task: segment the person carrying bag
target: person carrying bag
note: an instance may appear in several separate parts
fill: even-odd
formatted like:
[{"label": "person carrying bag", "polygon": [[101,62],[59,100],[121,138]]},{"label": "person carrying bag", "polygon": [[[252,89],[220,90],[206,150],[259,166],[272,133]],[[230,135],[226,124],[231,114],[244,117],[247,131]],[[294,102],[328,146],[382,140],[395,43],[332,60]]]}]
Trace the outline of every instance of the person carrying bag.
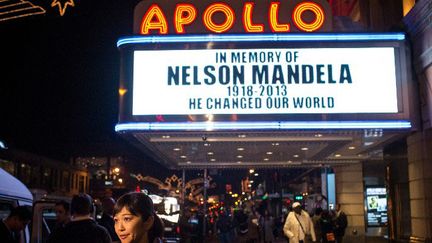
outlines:
[{"label": "person carrying bag", "polygon": [[312,221],[309,215],[306,211],[302,210],[301,205],[298,201],[292,204],[293,212],[290,212],[287,217],[283,230],[285,235],[289,238],[289,243],[303,243],[316,242],[316,238],[314,229]]}]

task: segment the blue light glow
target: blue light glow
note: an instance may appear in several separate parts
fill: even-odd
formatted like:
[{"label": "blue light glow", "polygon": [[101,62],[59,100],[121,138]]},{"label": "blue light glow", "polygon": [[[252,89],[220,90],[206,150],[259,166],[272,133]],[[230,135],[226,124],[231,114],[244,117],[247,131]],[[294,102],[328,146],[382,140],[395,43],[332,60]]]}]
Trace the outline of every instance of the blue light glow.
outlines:
[{"label": "blue light glow", "polygon": [[132,123],[118,124],[114,127],[116,132],[134,131],[155,131],[170,130],[175,131],[206,130],[284,130],[307,129],[411,129],[411,122],[402,120],[397,121],[315,121],[293,122],[288,121],[262,122],[202,122],[160,123]]},{"label": "blue light glow", "polygon": [[405,34],[401,33],[343,33],[303,34],[291,33],[289,34],[246,34],[224,35],[187,35],[183,36],[179,35],[167,36],[137,36],[120,38],[117,43],[117,47],[128,44],[166,43],[189,42],[231,42],[235,41],[240,42],[252,42],[256,41],[277,42],[313,41],[400,41],[405,40]]}]

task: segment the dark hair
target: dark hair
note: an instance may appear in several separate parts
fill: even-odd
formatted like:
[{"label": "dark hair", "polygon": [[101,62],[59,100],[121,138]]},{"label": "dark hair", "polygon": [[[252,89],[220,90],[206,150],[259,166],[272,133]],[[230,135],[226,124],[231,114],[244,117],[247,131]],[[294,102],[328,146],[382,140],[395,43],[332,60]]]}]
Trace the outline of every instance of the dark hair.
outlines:
[{"label": "dark hair", "polygon": [[65,200],[61,200],[57,202],[56,202],[55,206],[62,206],[66,212],[69,212],[70,208],[70,204],[66,201]]},{"label": "dark hair", "polygon": [[87,194],[84,193],[80,194],[73,196],[71,203],[71,212],[72,214],[83,215],[87,215],[91,213],[92,211],[92,198]]},{"label": "dark hair", "polygon": [[320,215],[323,211],[323,209],[319,207],[317,209],[316,207],[314,214],[316,215]]},{"label": "dark hair", "polygon": [[331,216],[329,211],[327,210],[323,210],[322,214],[321,215],[322,218],[325,219],[331,219]]},{"label": "dark hair", "polygon": [[162,220],[158,217],[154,211],[153,203],[150,197],[143,193],[137,192],[133,192],[122,195],[118,200],[115,205],[114,210],[114,216],[118,213],[125,207],[132,215],[140,216],[142,221],[146,221],[150,216],[154,216],[154,222],[149,230],[148,234],[149,242],[153,242],[155,238],[163,236],[164,226]]},{"label": "dark hair", "polygon": [[13,207],[8,217],[18,217],[21,221],[30,220],[32,219],[32,212],[30,207],[28,206],[18,206],[14,208]]},{"label": "dark hair", "polygon": [[104,197],[101,201],[102,211],[111,215],[113,213],[113,209],[115,204],[115,200],[111,197]]}]

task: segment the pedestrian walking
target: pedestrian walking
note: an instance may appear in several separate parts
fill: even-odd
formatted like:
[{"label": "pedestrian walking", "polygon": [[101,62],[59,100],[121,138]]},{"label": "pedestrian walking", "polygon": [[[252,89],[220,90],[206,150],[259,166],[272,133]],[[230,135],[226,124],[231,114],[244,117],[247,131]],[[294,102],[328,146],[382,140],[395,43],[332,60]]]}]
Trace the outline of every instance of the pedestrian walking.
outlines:
[{"label": "pedestrian walking", "polygon": [[48,243],[78,243],[76,242],[85,243],[111,243],[111,238],[107,230],[103,227],[98,224],[91,216],[93,208],[92,199],[89,195],[84,193],[76,195],[72,198],[71,205],[71,215],[72,213],[71,221],[62,228],[54,232],[49,236]]},{"label": "pedestrian walking", "polygon": [[283,230],[285,235],[289,238],[289,243],[303,243],[316,242],[316,238],[312,221],[309,215],[306,211],[302,210],[300,202],[294,202],[292,206],[294,210],[288,214]]},{"label": "pedestrian walking", "polygon": [[346,229],[348,225],[347,217],[345,213],[342,211],[340,203],[339,205],[338,203],[336,207],[335,224],[335,234],[337,243],[343,243],[343,238],[345,234]]}]

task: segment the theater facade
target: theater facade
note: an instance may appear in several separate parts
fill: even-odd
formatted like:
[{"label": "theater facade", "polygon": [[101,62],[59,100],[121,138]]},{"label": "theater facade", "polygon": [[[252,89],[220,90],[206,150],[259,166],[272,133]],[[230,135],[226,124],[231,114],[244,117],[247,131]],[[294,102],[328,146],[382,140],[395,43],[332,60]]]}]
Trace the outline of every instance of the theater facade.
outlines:
[{"label": "theater facade", "polygon": [[[119,122],[114,129],[134,145],[168,168],[186,170],[190,169],[285,168],[331,168],[335,171],[336,203],[340,203],[348,215],[347,242],[365,242],[367,235],[386,235],[392,240],[430,241],[432,225],[432,195],[429,189],[432,184],[432,122],[431,20],[432,4],[428,1],[388,1],[378,3],[370,1],[208,1],[143,1],[137,4],[134,13],[133,36],[120,37],[117,44],[121,57]],[[384,205],[375,207],[376,200]]]}]

